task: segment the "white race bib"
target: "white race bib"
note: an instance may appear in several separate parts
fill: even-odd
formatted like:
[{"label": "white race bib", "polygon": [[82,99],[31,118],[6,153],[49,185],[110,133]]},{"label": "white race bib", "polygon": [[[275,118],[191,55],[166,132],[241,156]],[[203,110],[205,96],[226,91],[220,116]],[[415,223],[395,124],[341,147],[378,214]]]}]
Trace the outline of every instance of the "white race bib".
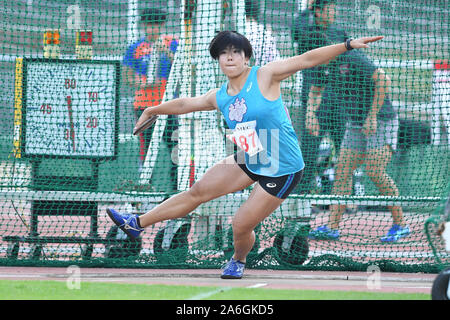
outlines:
[{"label": "white race bib", "polygon": [[260,152],[264,150],[255,128],[256,128],[256,120],[253,121],[245,122],[237,124],[233,133],[233,134],[227,136],[229,139],[244,151],[250,156],[253,156]]}]

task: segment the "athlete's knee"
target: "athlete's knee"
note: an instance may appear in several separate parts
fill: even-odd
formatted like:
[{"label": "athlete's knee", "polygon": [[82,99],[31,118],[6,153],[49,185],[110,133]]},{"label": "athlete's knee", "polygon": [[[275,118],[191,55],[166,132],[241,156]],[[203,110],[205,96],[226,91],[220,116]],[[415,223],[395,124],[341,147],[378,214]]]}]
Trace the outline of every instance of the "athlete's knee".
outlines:
[{"label": "athlete's knee", "polygon": [[254,227],[246,222],[236,218],[235,216],[232,221],[232,228],[234,237],[240,237],[240,236],[252,234]]},{"label": "athlete's knee", "polygon": [[208,190],[204,184],[200,181],[199,181],[195,183],[194,183],[190,189],[187,192],[192,201],[193,201],[199,205],[208,201],[212,198],[210,194],[211,190]]}]

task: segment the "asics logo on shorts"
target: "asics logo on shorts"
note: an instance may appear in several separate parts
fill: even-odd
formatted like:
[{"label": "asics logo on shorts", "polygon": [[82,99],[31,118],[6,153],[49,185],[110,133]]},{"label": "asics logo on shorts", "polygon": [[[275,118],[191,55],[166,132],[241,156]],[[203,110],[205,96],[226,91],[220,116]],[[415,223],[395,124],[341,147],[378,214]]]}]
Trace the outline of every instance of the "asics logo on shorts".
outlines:
[{"label": "asics logo on shorts", "polygon": [[270,188],[275,188],[277,185],[274,183],[267,183],[266,186]]}]

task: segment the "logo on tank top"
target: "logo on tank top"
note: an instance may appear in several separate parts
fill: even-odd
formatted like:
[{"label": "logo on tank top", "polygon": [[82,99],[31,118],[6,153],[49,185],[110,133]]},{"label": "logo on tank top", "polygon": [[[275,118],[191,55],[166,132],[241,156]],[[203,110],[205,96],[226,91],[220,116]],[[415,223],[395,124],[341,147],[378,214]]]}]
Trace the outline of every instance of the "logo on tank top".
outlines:
[{"label": "logo on tank top", "polygon": [[243,117],[247,111],[247,108],[246,103],[244,98],[238,99],[240,98],[236,98],[235,102],[230,105],[229,108],[229,119],[232,121],[242,122],[243,118]]}]

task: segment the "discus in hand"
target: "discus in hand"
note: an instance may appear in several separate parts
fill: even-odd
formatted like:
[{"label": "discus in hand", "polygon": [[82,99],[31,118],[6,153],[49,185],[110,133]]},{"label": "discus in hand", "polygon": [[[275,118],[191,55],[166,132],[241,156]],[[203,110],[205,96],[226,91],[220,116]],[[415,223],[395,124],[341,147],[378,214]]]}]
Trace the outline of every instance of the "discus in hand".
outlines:
[{"label": "discus in hand", "polygon": [[156,115],[155,114],[141,124],[140,126],[135,128],[133,132],[133,135],[137,135],[149,128],[155,123],[158,118],[158,116]]}]

